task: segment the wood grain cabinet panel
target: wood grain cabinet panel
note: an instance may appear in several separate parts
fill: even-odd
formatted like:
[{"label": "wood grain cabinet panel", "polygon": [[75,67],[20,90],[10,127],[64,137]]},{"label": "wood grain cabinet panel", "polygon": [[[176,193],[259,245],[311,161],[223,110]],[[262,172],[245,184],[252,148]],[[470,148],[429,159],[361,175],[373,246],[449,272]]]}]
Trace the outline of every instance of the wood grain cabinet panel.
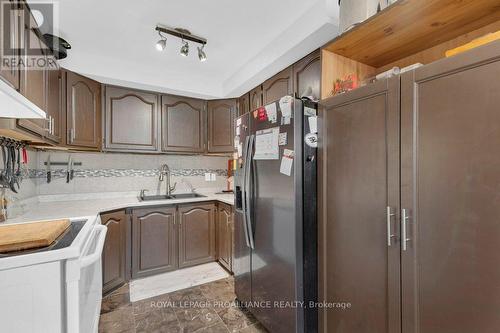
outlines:
[{"label": "wood grain cabinet panel", "polygon": [[[8,38],[8,46],[4,47],[7,43],[5,43],[1,46],[0,57],[0,62],[4,65],[8,64],[11,56],[12,57],[20,56],[18,51],[21,40],[21,34],[23,30],[23,27],[21,23],[22,18],[15,11],[17,4],[12,1],[12,3],[9,10],[4,10],[1,12],[2,16],[0,27],[0,36],[4,36],[4,38]],[[6,82],[11,85],[14,89],[19,90],[20,86],[20,73],[19,68],[12,66],[2,66],[0,73],[0,77]],[[7,9],[7,5],[5,5],[5,9]],[[1,57],[5,55],[5,58]]]},{"label": "wood grain cabinet panel", "polygon": [[293,84],[295,93],[299,96],[312,96],[316,100],[320,99],[321,66],[320,51],[317,50],[302,59],[293,65]]},{"label": "wood grain cabinet panel", "polygon": [[240,116],[250,111],[250,95],[251,94],[247,93],[243,95],[238,99],[238,116]]},{"label": "wood grain cabinet panel", "polygon": [[176,211],[175,207],[163,207],[159,208],[135,209],[132,216],[132,277],[137,278],[174,270],[178,268],[177,241],[177,234]]},{"label": "wood grain cabinet panel", "polygon": [[255,88],[249,92],[249,111],[252,111],[262,106],[263,105],[262,94],[262,87],[260,84],[259,86]]},{"label": "wood grain cabinet panel", "polygon": [[103,278],[103,294],[106,294],[124,284],[128,280],[127,275],[127,240],[127,216],[124,211],[117,211],[119,212],[106,213],[101,215],[101,223],[107,227],[107,234],[102,256]]},{"label": "wood grain cabinet panel", "polygon": [[262,86],[263,105],[266,105],[270,103],[278,100],[284,96],[293,94],[293,74],[292,67],[289,67],[264,82]]},{"label": "wood grain cabinet panel", "polygon": [[227,99],[225,100],[218,100],[208,101],[207,109],[208,119],[208,140],[207,144],[208,148],[208,152],[214,153],[225,152],[231,152],[235,149],[233,148],[234,128],[234,121],[236,109],[236,100],[232,99]]},{"label": "wood grain cabinet panel", "polygon": [[67,125],[68,137],[67,144],[70,146],[99,149],[101,145],[101,111],[100,94],[101,88],[99,83],[95,81],[67,70],[66,75],[67,118]]},{"label": "wood grain cabinet panel", "polygon": [[167,95],[162,95],[162,150],[168,152],[177,152],[200,153],[205,152],[205,133],[204,128],[205,124],[204,120],[205,114],[206,103],[201,100],[183,97]]},{"label": "wood grain cabinet panel", "polygon": [[[31,14],[27,13],[23,18],[23,30],[22,34],[24,54],[21,55],[26,64],[32,67],[21,70],[20,75],[20,93],[40,108],[45,111],[47,107],[47,84],[48,74],[46,69],[34,69],[32,63],[34,59],[41,58],[45,58],[49,51],[36,30],[33,27],[37,26]],[[48,121],[45,119],[21,119],[16,123],[21,127],[41,136],[45,136],[48,130]],[[24,7],[26,11],[28,7]]]},{"label": "wood grain cabinet panel", "polygon": [[[49,123],[49,130],[47,131],[46,138],[55,143],[61,143],[63,130],[62,126],[63,116],[63,94],[62,71],[58,68],[54,69],[47,70],[48,75],[47,84],[47,107],[46,111]],[[52,62],[56,64],[55,58],[51,56]]]},{"label": "wood grain cabinet panel", "polygon": [[216,238],[215,231],[215,204],[207,204],[205,205],[193,205],[179,206],[179,268],[186,267],[213,261],[215,260],[216,251],[215,242]]},{"label": "wood grain cabinet panel", "polygon": [[105,148],[109,150],[155,151],[157,150],[157,133],[158,111],[158,95],[151,93],[144,92],[122,88],[107,86],[105,90]]},{"label": "wood grain cabinet panel", "polygon": [[217,255],[219,263],[227,269],[228,271],[232,272],[233,254],[233,215],[232,206],[221,203],[218,203],[217,214]]}]

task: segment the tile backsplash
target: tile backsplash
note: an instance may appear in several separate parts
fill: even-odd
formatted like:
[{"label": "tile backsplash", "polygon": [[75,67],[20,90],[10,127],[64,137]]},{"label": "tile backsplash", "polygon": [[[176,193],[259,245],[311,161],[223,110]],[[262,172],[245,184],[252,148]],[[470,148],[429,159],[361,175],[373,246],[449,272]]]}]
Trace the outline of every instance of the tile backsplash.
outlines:
[{"label": "tile backsplash", "polygon": [[[7,190],[8,195],[18,200],[40,195],[106,192],[120,192],[139,191],[144,188],[151,194],[164,193],[166,189],[166,181],[159,182],[159,169],[162,164],[167,164],[171,171],[171,184],[177,183],[176,192],[189,192],[191,187],[198,188],[221,190],[226,188],[227,164],[228,157],[205,156],[169,155],[147,155],[112,153],[90,153],[30,151],[30,162],[26,172],[27,176],[23,181],[18,195]],[[47,183],[47,170],[44,164],[50,155],[50,162],[67,162],[70,154],[74,162],[81,162],[82,166],[74,166],[74,178],[66,184],[66,166],[51,166],[52,178],[51,182]],[[216,181],[205,181],[205,173],[212,173],[216,175]]]}]

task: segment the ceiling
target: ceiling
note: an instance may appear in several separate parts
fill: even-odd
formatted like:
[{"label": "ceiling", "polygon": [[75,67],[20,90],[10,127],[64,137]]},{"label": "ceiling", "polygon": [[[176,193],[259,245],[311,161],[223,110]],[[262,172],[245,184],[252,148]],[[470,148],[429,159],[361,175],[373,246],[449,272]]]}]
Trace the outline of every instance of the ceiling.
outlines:
[{"label": "ceiling", "polygon": [[[59,0],[59,35],[73,44],[67,59],[61,61],[61,66],[91,77],[103,83],[122,85],[130,87],[210,99],[239,96],[279,71],[335,37],[338,25],[338,15],[337,0],[282,0],[278,1],[260,0],[245,1],[223,0],[156,0],[140,1],[118,0]],[[190,45],[190,55],[186,58],[179,55],[181,43],[178,38],[168,37],[166,49],[160,53],[154,47],[159,37],[153,28],[158,24],[185,28],[209,41],[205,48],[209,60],[202,63],[198,60],[195,43]]]}]

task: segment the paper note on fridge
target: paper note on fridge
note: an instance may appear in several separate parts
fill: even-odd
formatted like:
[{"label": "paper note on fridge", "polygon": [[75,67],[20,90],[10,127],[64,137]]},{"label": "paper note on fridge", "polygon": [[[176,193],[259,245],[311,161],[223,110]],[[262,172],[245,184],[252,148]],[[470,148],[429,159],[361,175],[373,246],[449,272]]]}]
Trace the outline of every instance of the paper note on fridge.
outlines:
[{"label": "paper note on fridge", "polygon": [[284,174],[288,176],[291,176],[292,169],[294,157],[294,150],[284,149],[283,156],[281,160],[280,171],[280,173]]},{"label": "paper note on fridge", "polygon": [[279,127],[262,130],[256,132],[255,141],[255,147],[254,160],[272,160],[279,159]]},{"label": "paper note on fridge", "polygon": [[292,116],[292,112],[293,100],[294,100],[292,96],[285,96],[280,99],[279,104],[283,119],[284,118],[291,118]]},{"label": "paper note on fridge", "polygon": [[277,110],[276,103],[272,103],[265,106],[266,111],[268,120],[272,123],[276,123],[277,121]]},{"label": "paper note on fridge", "polygon": [[310,116],[312,117],[308,117],[308,121],[309,125],[310,133],[317,133],[317,117],[315,116]]}]

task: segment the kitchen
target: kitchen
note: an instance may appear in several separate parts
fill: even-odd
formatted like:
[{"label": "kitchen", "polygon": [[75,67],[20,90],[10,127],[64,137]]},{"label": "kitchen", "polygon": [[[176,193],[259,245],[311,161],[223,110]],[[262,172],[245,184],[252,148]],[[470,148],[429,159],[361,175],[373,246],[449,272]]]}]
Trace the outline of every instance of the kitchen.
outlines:
[{"label": "kitchen", "polygon": [[327,0],[276,2],[255,1],[249,8],[225,0],[216,5],[198,1],[142,3],[2,0],[0,72],[0,146],[2,150],[0,181],[0,332],[351,332],[499,332],[500,271],[495,264],[500,234],[498,197],[500,161],[494,152],[500,141],[499,115],[496,109],[500,96],[494,86],[500,71],[500,12],[497,1]]}]

